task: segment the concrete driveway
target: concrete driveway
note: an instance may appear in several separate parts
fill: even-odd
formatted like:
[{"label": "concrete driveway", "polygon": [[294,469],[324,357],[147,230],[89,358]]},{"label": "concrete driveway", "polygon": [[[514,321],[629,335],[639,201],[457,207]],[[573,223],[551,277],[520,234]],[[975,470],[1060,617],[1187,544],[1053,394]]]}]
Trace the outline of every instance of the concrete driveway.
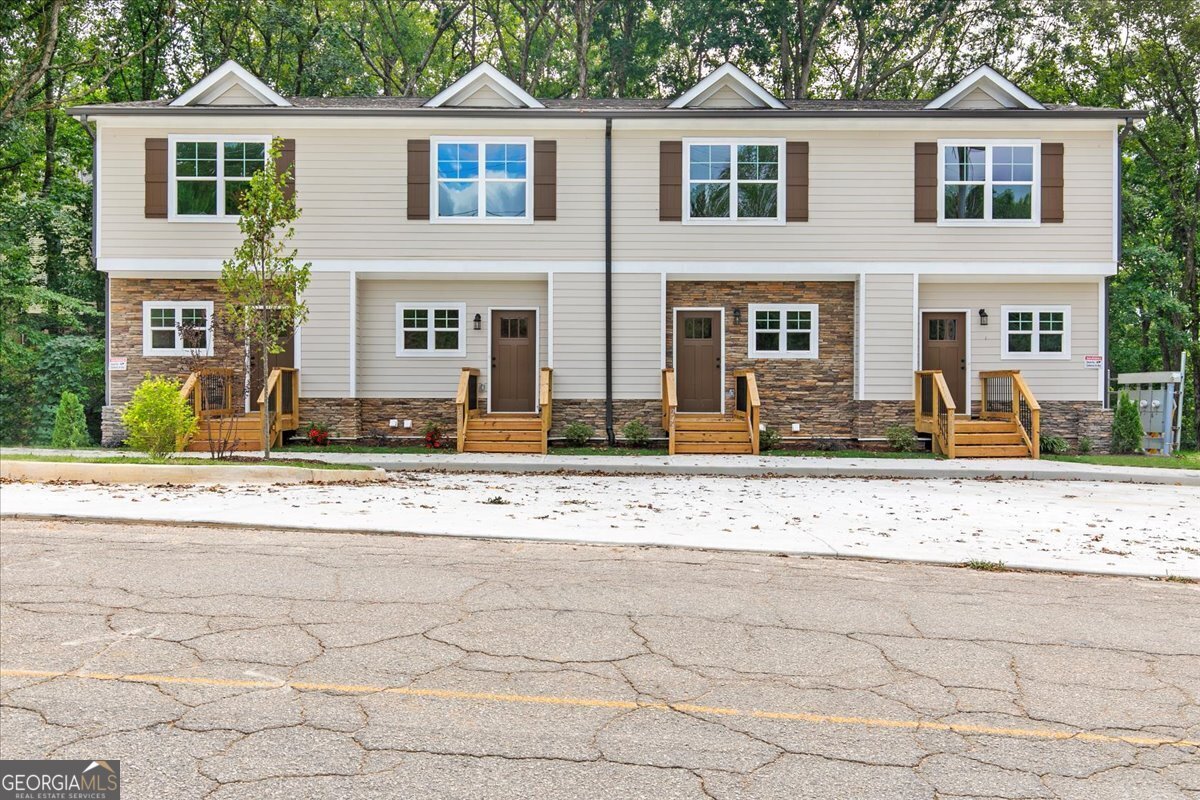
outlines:
[{"label": "concrete driveway", "polygon": [[1162,581],[974,571],[940,567],[695,551],[340,534],[19,521],[9,518],[0,532],[0,732],[2,757],[119,758],[129,798],[888,798],[1200,798],[1200,586]]}]

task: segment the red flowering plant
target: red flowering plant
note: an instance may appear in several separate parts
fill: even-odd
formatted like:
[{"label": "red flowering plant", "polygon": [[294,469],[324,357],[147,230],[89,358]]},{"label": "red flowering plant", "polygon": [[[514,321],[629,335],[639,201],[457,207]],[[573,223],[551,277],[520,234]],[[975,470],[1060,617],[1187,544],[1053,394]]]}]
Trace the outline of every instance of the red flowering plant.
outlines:
[{"label": "red flowering plant", "polygon": [[422,428],[424,447],[431,449],[439,449],[445,446],[445,442],[443,438],[443,432],[441,426],[435,422],[429,422]]},{"label": "red flowering plant", "polygon": [[307,425],[307,440],[310,445],[323,447],[329,445],[330,432],[327,426],[321,423],[314,422]]}]

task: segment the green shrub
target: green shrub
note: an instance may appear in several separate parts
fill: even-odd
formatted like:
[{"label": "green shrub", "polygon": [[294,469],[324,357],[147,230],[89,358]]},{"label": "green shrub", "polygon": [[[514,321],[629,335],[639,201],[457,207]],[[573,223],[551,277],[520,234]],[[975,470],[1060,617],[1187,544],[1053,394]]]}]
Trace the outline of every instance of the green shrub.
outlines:
[{"label": "green shrub", "polygon": [[782,441],[782,436],[775,430],[768,426],[761,429],[759,433],[759,445],[760,451],[769,451],[778,448]]},{"label": "green shrub", "polygon": [[629,446],[637,448],[643,448],[647,447],[650,441],[650,429],[646,424],[639,420],[635,419],[626,424],[622,430],[624,439]]},{"label": "green shrub", "polygon": [[145,452],[155,458],[162,458],[168,454],[180,451],[198,427],[191,404],[179,394],[180,382],[169,378],[148,376],[137,388],[122,414],[122,421],[127,431],[127,442],[131,447]]},{"label": "green shrub", "polygon": [[53,448],[72,449],[91,445],[84,408],[78,396],[72,391],[63,391],[55,413],[51,444]]},{"label": "green shrub", "polygon": [[1121,454],[1137,453],[1141,451],[1144,432],[1141,421],[1138,407],[1126,392],[1121,392],[1113,419],[1112,440],[1112,449],[1114,453]]},{"label": "green shrub", "polygon": [[899,452],[910,452],[916,449],[917,438],[915,430],[909,426],[897,425],[890,425],[885,432],[886,439],[891,450]]},{"label": "green shrub", "polygon": [[1077,451],[1080,455],[1087,455],[1093,450],[1094,444],[1090,437],[1082,436],[1078,438],[1076,447]]},{"label": "green shrub", "polygon": [[587,445],[594,433],[593,427],[582,421],[575,421],[565,426],[563,434],[565,439],[568,444],[575,447],[581,447]]},{"label": "green shrub", "polygon": [[1062,437],[1051,434],[1042,434],[1039,438],[1040,453],[1046,455],[1059,455],[1067,453],[1069,448],[1066,440]]}]

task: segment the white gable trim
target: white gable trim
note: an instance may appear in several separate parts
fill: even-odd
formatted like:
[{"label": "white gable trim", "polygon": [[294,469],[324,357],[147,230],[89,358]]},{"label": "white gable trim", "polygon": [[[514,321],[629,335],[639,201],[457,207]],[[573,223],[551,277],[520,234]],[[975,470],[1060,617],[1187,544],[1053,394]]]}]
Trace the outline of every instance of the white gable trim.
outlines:
[{"label": "white gable trim", "polygon": [[976,69],[950,89],[925,106],[926,109],[934,110],[952,107],[959,100],[977,88],[994,98],[999,103],[1008,108],[1021,107],[1028,109],[1044,110],[1044,106],[991,67],[984,65]]},{"label": "white gable trim", "polygon": [[195,104],[208,96],[217,97],[226,92],[231,84],[238,83],[265,104],[281,107],[290,107],[291,103],[233,60],[228,60],[169,104],[173,106],[186,106]]},{"label": "white gable trim", "polygon": [[481,83],[487,83],[514,106],[521,106],[531,108],[544,108],[544,105],[489,63],[481,63],[426,103],[425,107],[433,108],[456,105],[456,100],[463,99],[471,96]]},{"label": "white gable trim", "polygon": [[728,85],[753,104],[766,106],[776,109],[784,109],[785,105],[745,73],[732,64],[727,62],[706,76],[695,85],[670,103],[668,108],[685,108],[697,105],[724,85]]}]

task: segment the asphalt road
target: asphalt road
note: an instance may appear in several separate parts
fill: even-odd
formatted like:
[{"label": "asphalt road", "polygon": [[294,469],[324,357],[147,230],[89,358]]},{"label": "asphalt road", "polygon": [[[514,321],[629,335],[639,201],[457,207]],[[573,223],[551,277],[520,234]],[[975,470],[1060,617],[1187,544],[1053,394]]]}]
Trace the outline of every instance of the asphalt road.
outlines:
[{"label": "asphalt road", "polygon": [[954,568],[673,550],[219,529],[22,522],[7,518],[0,526],[0,756],[121,759],[126,799],[136,798],[739,798],[1200,798],[1200,585],[1127,579],[977,572]]}]

